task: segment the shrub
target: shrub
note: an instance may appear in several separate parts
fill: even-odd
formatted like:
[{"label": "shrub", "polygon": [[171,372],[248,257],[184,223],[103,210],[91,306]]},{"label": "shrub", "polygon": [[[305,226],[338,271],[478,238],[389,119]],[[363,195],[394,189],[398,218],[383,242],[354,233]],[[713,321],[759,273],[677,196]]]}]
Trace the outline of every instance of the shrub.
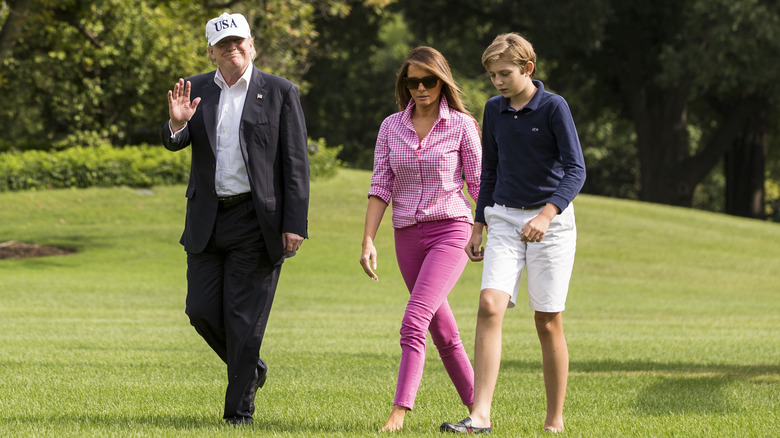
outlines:
[{"label": "shrub", "polygon": [[321,138],[315,141],[310,139],[308,145],[309,163],[311,179],[316,179],[320,178],[327,179],[335,176],[338,168],[343,167],[343,162],[337,158],[338,154],[342,150],[342,146],[328,148],[324,139]]},{"label": "shrub", "polygon": [[[145,187],[186,183],[189,177],[190,155],[187,151],[173,153],[160,146],[145,145],[128,147],[113,147],[99,142],[91,147],[75,146],[59,151],[44,151],[34,150],[0,153],[0,192],[6,191],[67,188],[71,187],[80,188],[95,186],[116,186]],[[327,148],[324,139],[309,142],[308,147],[312,179],[333,177],[341,163],[336,157],[341,147]]]},{"label": "shrub", "polygon": [[73,147],[60,151],[52,152],[33,150],[22,152],[11,152],[0,154],[0,191],[15,190],[67,188],[71,187],[82,188],[94,186],[113,186],[124,185],[134,187],[148,187],[154,185],[174,184],[186,181],[189,173],[189,154],[171,154],[162,147],[145,145],[132,147],[116,148],[105,145],[93,147]]}]

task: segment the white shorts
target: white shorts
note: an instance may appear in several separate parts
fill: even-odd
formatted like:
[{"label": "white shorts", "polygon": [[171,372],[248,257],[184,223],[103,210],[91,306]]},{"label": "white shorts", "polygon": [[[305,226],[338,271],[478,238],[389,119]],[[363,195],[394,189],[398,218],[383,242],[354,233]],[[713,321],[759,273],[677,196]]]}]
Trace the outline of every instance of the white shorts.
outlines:
[{"label": "white shorts", "polygon": [[571,204],[560,214],[553,219],[545,236],[541,242],[522,242],[520,234],[524,225],[541,212],[542,208],[531,210],[511,208],[497,204],[492,207],[486,207],[484,213],[488,228],[481,289],[496,289],[511,295],[508,307],[515,307],[523,271],[527,267],[527,286],[529,298],[529,305],[534,311],[554,313],[564,311],[573,266],[576,247],[576,226],[573,205]]}]

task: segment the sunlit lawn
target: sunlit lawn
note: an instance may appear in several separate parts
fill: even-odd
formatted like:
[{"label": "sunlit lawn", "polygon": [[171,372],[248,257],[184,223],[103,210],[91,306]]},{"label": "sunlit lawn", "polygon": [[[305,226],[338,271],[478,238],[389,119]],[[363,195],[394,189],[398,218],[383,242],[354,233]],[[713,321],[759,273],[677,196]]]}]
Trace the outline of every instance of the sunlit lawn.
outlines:
[{"label": "sunlit lawn", "polygon": [[[0,436],[218,436],[222,435],[333,436],[372,436],[384,423],[391,407],[400,352],[398,330],[407,295],[394,260],[389,213],[378,236],[380,282],[369,281],[358,264],[369,172],[343,169],[337,178],[313,183],[309,239],[297,256],[286,262],[262,352],[270,367],[268,383],[259,395],[255,427],[236,430],[220,422],[225,382],[225,368],[191,328],[184,313],[186,255],[178,242],[184,219],[184,186],[156,187],[150,192],[126,188],[0,193],[0,241],[14,240],[77,248],[77,255],[20,260],[0,260]],[[690,210],[581,195],[575,202],[579,230],[578,255],[564,319],[571,359],[565,436],[624,436],[767,437],[780,433],[780,225]],[[545,417],[540,352],[529,309],[522,302],[505,318],[502,369],[493,408],[494,436],[539,436]],[[466,415],[431,343],[415,410],[408,415],[403,436],[437,435],[440,422],[461,420]],[[481,265],[470,264],[450,298],[468,354],[472,355]]]}]

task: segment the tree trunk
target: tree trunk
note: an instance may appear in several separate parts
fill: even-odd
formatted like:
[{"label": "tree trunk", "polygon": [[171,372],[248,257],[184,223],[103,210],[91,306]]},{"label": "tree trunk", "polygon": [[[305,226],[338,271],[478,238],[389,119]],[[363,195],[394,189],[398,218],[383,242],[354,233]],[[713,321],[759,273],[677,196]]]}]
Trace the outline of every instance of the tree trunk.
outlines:
[{"label": "tree trunk", "polygon": [[[760,173],[753,167],[738,175],[740,181],[745,181],[748,174],[761,180],[751,182],[752,194],[741,195],[763,206],[763,170],[766,157],[766,125],[768,104],[758,105],[756,98],[744,98],[728,106],[729,111],[715,130],[710,133],[708,142],[697,146],[697,153],[692,154],[687,128],[687,99],[688,90],[685,84],[662,89],[647,87],[625,88],[633,84],[627,81],[624,85],[624,91],[636,130],[638,154],[640,162],[640,199],[644,201],[686,207],[691,207],[695,188],[717,164],[729,149],[740,155],[740,162],[748,160],[761,167]],[[754,151],[744,148],[735,151],[733,144],[743,138],[750,142],[760,142],[763,148]],[[757,107],[764,108],[762,117],[757,117]],[[750,140],[745,135],[748,131],[758,140]],[[760,185],[761,196],[757,197],[755,190]],[[745,154],[753,154],[753,158],[741,157]]]},{"label": "tree trunk", "polygon": [[765,195],[764,190],[766,161],[767,157],[767,141],[768,105],[766,101],[754,106],[753,117],[746,121],[744,125],[742,135],[733,142],[732,146],[725,155],[724,164],[724,171],[726,179],[725,196],[725,205],[726,213],[733,215],[761,219],[765,219]]},{"label": "tree trunk", "polygon": [[690,207],[697,177],[685,168],[689,157],[689,141],[686,124],[687,98],[687,87],[683,85],[676,88],[662,89],[651,89],[643,86],[633,90],[623,88],[628,94],[627,99],[636,131],[638,153],[640,164],[640,197],[642,201]]}]

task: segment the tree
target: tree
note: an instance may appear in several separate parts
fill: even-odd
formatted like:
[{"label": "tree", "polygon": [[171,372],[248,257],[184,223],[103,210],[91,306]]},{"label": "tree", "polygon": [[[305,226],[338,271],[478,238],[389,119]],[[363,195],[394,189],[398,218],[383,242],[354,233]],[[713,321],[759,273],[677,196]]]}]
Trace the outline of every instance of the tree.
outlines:
[{"label": "tree", "polygon": [[[776,79],[776,73],[780,68],[780,43],[777,32],[780,27],[780,6],[775,2],[749,0],[738,2],[719,1],[705,4],[699,2],[697,15],[701,17],[708,36],[708,49],[716,46],[718,50],[704,50],[705,56],[717,56],[714,60],[718,68],[709,70],[709,76],[705,76],[704,98],[718,111],[720,121],[732,117],[734,108],[739,105],[750,107],[750,115],[743,123],[737,136],[728,149],[723,160],[725,180],[725,212],[736,215],[764,219],[766,212],[765,176],[770,139],[769,135],[772,115],[780,108],[780,87]],[[730,20],[719,19],[726,15]]]},{"label": "tree", "polygon": [[[339,0],[266,0],[261,2],[245,0],[97,0],[90,2],[78,0],[13,0],[0,12],[1,28],[0,53],[6,49],[11,55],[1,59],[0,90],[6,101],[0,111],[0,124],[7,128],[0,132],[0,150],[10,147],[65,147],[98,139],[120,144],[158,141],[159,127],[167,117],[165,95],[177,79],[213,69],[207,58],[204,23],[225,10],[243,13],[251,23],[258,51],[256,64],[265,70],[299,82],[309,67],[309,51],[315,47],[318,34],[313,22],[319,15],[348,15],[351,2]],[[20,23],[12,19],[22,14],[23,6],[29,7],[27,17]],[[365,0],[359,3],[382,5],[384,0]]]},{"label": "tree", "polygon": [[[523,2],[496,0],[470,4],[466,26],[455,16],[459,8],[451,2],[432,0],[426,2],[437,14],[418,14],[410,0],[401,2],[409,8],[406,16],[416,32],[432,36],[446,46],[449,35],[463,33],[483,42],[502,32],[519,31],[531,39],[541,56],[539,70],[572,104],[575,120],[593,124],[613,112],[631,123],[639,166],[640,200],[690,207],[695,188],[730,149],[735,154],[746,153],[746,148],[735,149],[732,145],[743,141],[745,132],[755,125],[756,93],[766,97],[766,107],[777,108],[779,96],[775,79],[770,78],[780,67],[778,24],[780,5],[774,1],[752,0],[657,0],[646,2],[627,2],[620,0],[565,1],[549,2],[537,0]],[[708,102],[729,98],[728,116],[716,113]],[[691,131],[701,132],[700,136],[692,138]],[[767,66],[757,72],[754,65]],[[588,139],[582,139],[586,148],[590,146]],[[479,53],[468,55],[478,60]],[[473,23],[484,23],[480,28]]]},{"label": "tree", "polygon": [[[303,78],[311,86],[303,101],[310,136],[327,138],[329,143],[343,145],[341,158],[358,168],[370,168],[373,160],[373,148],[380,123],[384,117],[397,110],[394,95],[395,72],[409,48],[403,34],[399,36],[394,30],[398,23],[393,21],[394,17],[373,6],[354,4],[348,16],[321,16],[315,21],[320,33],[320,45],[313,51],[310,59],[312,67]],[[400,46],[394,51],[393,44]]]},{"label": "tree", "polygon": [[[164,96],[177,77],[208,68],[207,56],[193,57],[193,53],[204,52],[202,38],[195,39],[189,29],[203,29],[199,9],[188,2],[164,2],[100,0],[94,2],[37,0],[16,41],[12,56],[4,61],[0,91],[7,101],[0,111],[0,120],[7,129],[0,133],[0,139],[15,146],[49,147],[53,144],[67,144],[81,138],[98,136],[118,144],[157,139],[158,128],[167,115]],[[179,18],[177,14],[199,22],[197,28]]]},{"label": "tree", "polygon": [[0,65],[4,60],[10,56],[17,37],[24,25],[33,2],[26,0],[10,0],[0,2],[0,22],[4,23],[0,31]]},{"label": "tree", "polygon": [[[579,132],[588,168],[588,175],[583,192],[634,199],[639,197],[638,160],[635,148],[636,136],[630,123],[621,118],[621,105],[618,96],[598,91],[599,81],[592,75],[583,74],[588,58],[593,55],[594,41],[599,38],[608,14],[597,4],[582,2],[556,2],[488,0],[480,2],[464,0],[430,0],[423,9],[414,0],[400,0],[399,5],[411,30],[416,36],[445,53],[456,75],[466,78],[459,81],[482,85],[474,100],[477,107],[483,105],[487,98],[497,94],[481,64],[481,54],[497,34],[508,32],[519,32],[533,43],[539,56],[536,77],[544,81],[546,89],[564,95],[569,103]],[[584,53],[576,57],[567,56],[566,52],[576,50]],[[548,24],[547,14],[555,15]],[[547,9],[548,5],[554,9],[554,13]]]},{"label": "tree", "polygon": [[768,110],[766,102],[758,102],[754,107],[753,117],[744,124],[744,131],[736,138],[731,147],[726,153],[724,159],[724,170],[726,178],[725,199],[725,208],[727,213],[740,216],[759,218],[765,218],[764,171],[766,167],[767,149],[767,138],[766,133],[768,122]]}]

